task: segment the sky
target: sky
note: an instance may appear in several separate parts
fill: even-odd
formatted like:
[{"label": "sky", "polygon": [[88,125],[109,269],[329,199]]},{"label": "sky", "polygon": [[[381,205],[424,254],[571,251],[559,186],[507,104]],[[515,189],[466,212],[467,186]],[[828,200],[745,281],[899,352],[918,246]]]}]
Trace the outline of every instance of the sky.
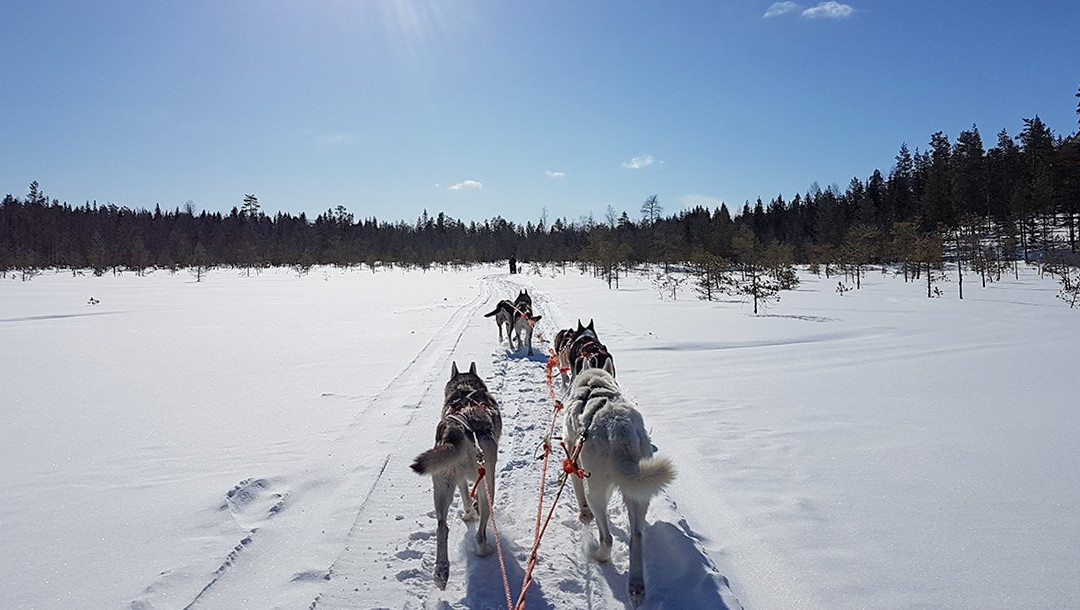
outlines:
[{"label": "sky", "polygon": [[954,142],[958,132],[976,125],[988,147],[1002,128],[1015,136],[1026,118],[1038,115],[1060,136],[1075,132],[1080,66],[1080,2],[1065,0],[996,3],[930,0],[833,2],[732,0],[657,2],[590,0],[193,0],[0,0],[0,194],[23,196],[34,179],[49,197],[77,205],[90,201],[134,208],[181,207],[227,212],[253,193],[266,213],[317,214],[341,204],[357,217],[412,221],[424,210],[470,221],[500,216],[518,222],[604,216],[609,208],[639,219],[641,202],[655,194],[666,215],[694,205],[741,207],[744,202],[806,192],[812,183],[840,186],[890,168],[901,143],[925,149],[931,133],[943,130]]}]

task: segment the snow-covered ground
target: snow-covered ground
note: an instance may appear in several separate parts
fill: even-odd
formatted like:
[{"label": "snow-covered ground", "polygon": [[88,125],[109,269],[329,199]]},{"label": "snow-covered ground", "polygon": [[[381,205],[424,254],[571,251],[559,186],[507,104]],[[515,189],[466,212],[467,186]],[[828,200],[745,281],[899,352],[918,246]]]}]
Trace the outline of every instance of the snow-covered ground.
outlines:
[{"label": "snow-covered ground", "polygon": [[[472,555],[473,524],[450,524],[450,585],[442,592],[432,582],[435,524],[429,479],[407,469],[414,456],[431,446],[451,363],[476,362],[505,415],[495,509],[514,597],[520,588],[536,517],[540,464],[532,456],[553,415],[544,373],[544,341],[533,356],[507,350],[486,312],[525,286],[533,296],[543,337],[590,317],[615,358],[621,387],[640,407],[655,443],[679,468],[679,479],[651,505],[645,537],[648,608],[1080,607],[1080,415],[1076,393],[1080,316],[1055,298],[1056,285],[1030,271],[982,289],[969,280],[962,303],[947,283],[943,299],[926,299],[923,287],[873,272],[858,290],[839,296],[832,281],[803,273],[803,286],[757,317],[747,303],[660,300],[646,279],[629,278],[618,291],[575,271],[507,276],[499,266],[453,272],[317,270],[304,277],[279,269],[248,277],[218,269],[198,284],[188,274],[93,278],[49,273],[27,282],[0,279],[0,606],[7,608],[505,608],[498,559]],[[619,608],[627,605],[625,513],[614,499],[616,540],[612,562],[602,566],[586,558],[596,529],[576,523],[573,494],[566,490],[542,546],[528,608]]]}]

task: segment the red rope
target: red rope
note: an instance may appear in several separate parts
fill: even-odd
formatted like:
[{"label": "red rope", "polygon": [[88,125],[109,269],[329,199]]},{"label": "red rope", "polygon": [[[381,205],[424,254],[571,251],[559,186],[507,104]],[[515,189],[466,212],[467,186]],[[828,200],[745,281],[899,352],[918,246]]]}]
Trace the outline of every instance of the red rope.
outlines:
[{"label": "red rope", "polygon": [[485,476],[486,472],[484,467],[482,463],[478,467],[478,477],[470,493],[470,498],[475,498],[477,490],[483,480],[486,484]]},{"label": "red rope", "polygon": [[489,517],[491,521],[495,539],[497,552],[504,588],[505,597],[508,610],[514,610],[507,574],[506,567],[501,546],[501,542],[494,511],[492,494],[487,482],[485,475],[485,468],[481,462],[478,467],[478,479],[469,497],[474,497],[478,486],[482,480],[483,482],[489,510]]},{"label": "red rope", "polygon": [[[581,448],[581,442],[577,445],[573,456],[569,456],[563,463],[564,474],[560,478],[559,486],[546,519],[543,519],[543,505],[546,476],[550,454],[552,450],[550,440],[553,436],[555,424],[559,413],[563,407],[562,403],[557,399],[554,391],[552,370],[558,366],[558,358],[553,350],[549,350],[549,359],[546,366],[546,377],[549,393],[554,403],[554,409],[548,435],[543,440],[544,453],[541,473],[539,497],[534,539],[528,562],[523,579],[521,593],[518,598],[516,610],[524,610],[526,595],[532,581],[532,575],[538,559],[538,551],[541,540],[552,518],[559,499],[565,486],[569,473],[585,476],[584,471],[579,468],[567,469],[567,463],[575,464]],[[560,442],[565,452],[565,444]]]}]

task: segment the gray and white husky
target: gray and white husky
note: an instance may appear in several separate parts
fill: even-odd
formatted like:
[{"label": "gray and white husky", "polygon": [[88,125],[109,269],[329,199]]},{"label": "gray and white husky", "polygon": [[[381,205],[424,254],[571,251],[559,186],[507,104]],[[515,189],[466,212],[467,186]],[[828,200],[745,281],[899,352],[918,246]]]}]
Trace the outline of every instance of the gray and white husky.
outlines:
[{"label": "gray and white husky", "polygon": [[[456,487],[460,492],[464,509],[462,517],[467,522],[479,517],[476,535],[476,554],[484,557],[493,551],[487,540],[486,526],[490,515],[486,489],[494,495],[497,453],[502,424],[500,411],[497,403],[476,371],[476,365],[472,363],[468,372],[460,373],[455,362],[452,366],[450,379],[446,385],[442,418],[437,427],[434,447],[418,455],[410,467],[419,474],[432,475],[434,503],[437,519],[437,544],[434,578],[439,588],[445,588],[449,575],[447,543],[448,533],[447,517]],[[476,501],[469,498],[469,484],[477,479],[479,461],[484,465],[486,485],[478,485]]]},{"label": "gray and white husky", "polygon": [[675,468],[668,458],[653,456],[653,448],[641,415],[622,395],[608,365],[603,368],[589,368],[581,371],[573,378],[566,403],[565,438],[571,454],[578,443],[583,443],[579,459],[580,467],[589,474],[586,480],[572,476],[581,521],[586,524],[595,517],[600,544],[592,553],[593,558],[601,562],[609,561],[613,541],[607,508],[614,487],[619,487],[626,507],[629,520],[629,555],[628,593],[635,607],[646,597],[643,570],[643,532],[646,514],[651,498],[676,477]]}]

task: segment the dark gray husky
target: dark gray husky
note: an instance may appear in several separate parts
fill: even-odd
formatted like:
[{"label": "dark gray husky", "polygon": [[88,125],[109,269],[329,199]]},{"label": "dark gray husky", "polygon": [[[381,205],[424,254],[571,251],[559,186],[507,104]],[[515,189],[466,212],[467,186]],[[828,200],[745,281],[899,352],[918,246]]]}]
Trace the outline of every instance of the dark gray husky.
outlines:
[{"label": "dark gray husky", "polygon": [[[487,540],[486,527],[490,515],[486,489],[494,495],[497,453],[502,424],[498,405],[477,373],[475,362],[466,373],[459,372],[455,361],[451,370],[451,377],[445,387],[445,396],[442,417],[437,427],[434,447],[420,454],[411,466],[416,473],[432,475],[434,503],[437,517],[437,545],[434,578],[439,588],[445,588],[449,574],[447,543],[448,533],[447,516],[456,489],[460,490],[464,510],[462,519],[469,522],[479,517],[476,535],[476,554],[484,557],[493,551]],[[478,484],[475,502],[469,495],[469,484],[478,478],[478,464],[483,461],[486,484]]]}]

